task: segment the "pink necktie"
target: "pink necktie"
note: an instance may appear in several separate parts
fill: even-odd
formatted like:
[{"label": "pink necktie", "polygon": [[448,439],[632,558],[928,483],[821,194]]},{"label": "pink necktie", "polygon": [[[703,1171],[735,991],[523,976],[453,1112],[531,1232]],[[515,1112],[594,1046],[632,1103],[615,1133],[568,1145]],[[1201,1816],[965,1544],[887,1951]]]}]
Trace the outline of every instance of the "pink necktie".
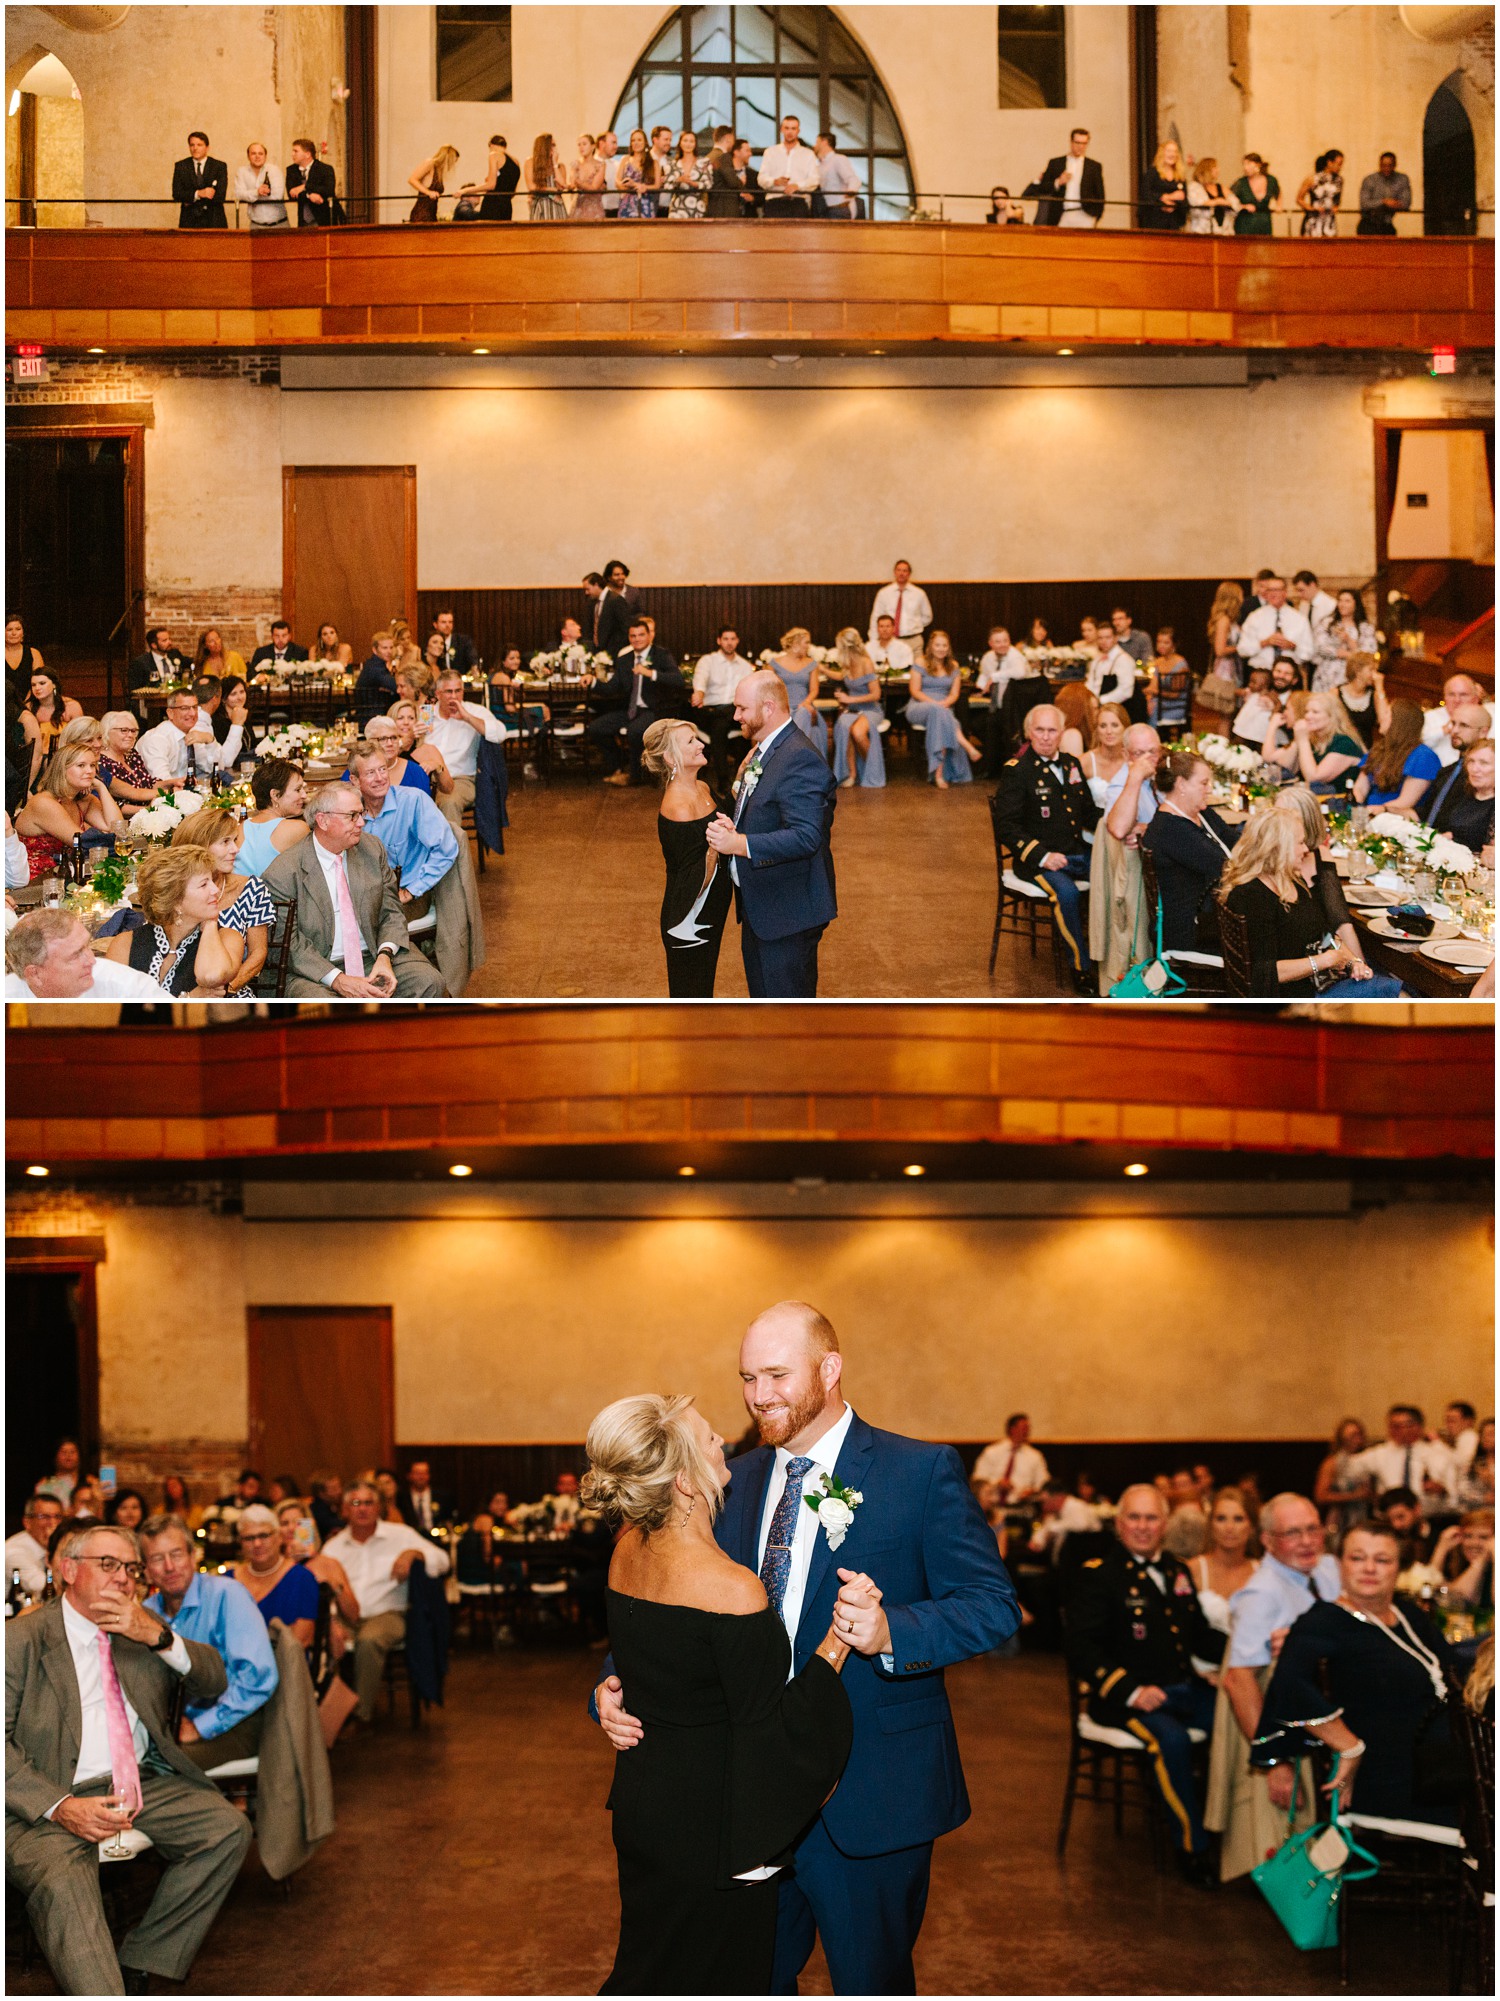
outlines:
[{"label": "pink necktie", "polygon": [[113,1659],[110,1636],[101,1630],[98,1637],[107,1726],[111,1757],[113,1791],[121,1799],[130,1803],[134,1811],[139,1811],[142,1803],[139,1769],[123,1694]]},{"label": "pink necktie", "polygon": [[365,972],[359,929],[348,884],[346,866],[341,856],[336,867],[340,924],[342,932],[344,965],[347,975],[356,978],[362,978]]}]

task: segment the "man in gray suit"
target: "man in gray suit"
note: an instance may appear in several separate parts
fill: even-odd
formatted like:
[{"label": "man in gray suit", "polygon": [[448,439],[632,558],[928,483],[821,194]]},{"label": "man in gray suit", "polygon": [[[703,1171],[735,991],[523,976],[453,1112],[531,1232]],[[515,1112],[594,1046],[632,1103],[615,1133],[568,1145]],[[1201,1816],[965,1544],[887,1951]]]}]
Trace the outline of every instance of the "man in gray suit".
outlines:
[{"label": "man in gray suit", "polygon": [[[176,1635],[137,1603],[133,1585],[143,1576],[134,1532],[92,1524],[63,1539],[56,1559],[63,1595],[6,1626],[6,1877],[24,1893],[29,1920],[61,1990],[74,1995],[146,1993],[149,1973],[181,1982],[235,1878],[252,1837],[248,1823],[184,1754],[170,1731],[169,1710],[179,1682],[192,1697],[211,1701],[226,1690],[226,1667],[216,1650]],[[102,1909],[97,1846],[132,1824],[150,1837],[166,1867],[146,1915],[126,1936],[117,1959]],[[110,1811],[105,1802],[131,1802],[127,1812]]]},{"label": "man in gray suit", "polygon": [[419,999],[447,997],[448,987],[422,954],[412,948],[393,873],[379,840],[364,831],[366,816],[359,788],[342,780],[324,786],[309,797],[304,813],[313,835],[280,855],[263,874],[265,885],[277,903],[297,902],[287,995],[294,998]]}]

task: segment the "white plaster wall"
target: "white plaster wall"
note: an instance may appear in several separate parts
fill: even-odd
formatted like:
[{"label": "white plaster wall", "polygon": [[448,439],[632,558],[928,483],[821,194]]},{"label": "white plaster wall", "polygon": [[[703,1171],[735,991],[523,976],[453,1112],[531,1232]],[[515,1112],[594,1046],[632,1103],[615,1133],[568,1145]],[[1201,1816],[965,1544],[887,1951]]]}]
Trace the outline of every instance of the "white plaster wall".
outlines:
[{"label": "white plaster wall", "polygon": [[[654,584],[832,581],[884,573],[891,548],[906,547],[921,574],[959,580],[1250,574],[1264,562],[1310,566],[1326,576],[1367,576],[1374,567],[1373,454],[1358,379],[1296,376],[1242,388],[829,389],[811,392],[713,386],[586,393],[560,362],[557,389],[282,393],[282,452],[287,463],[415,463],[418,468],[419,582],[424,589],[536,586],[572,582],[597,560],[599,468],[610,468],[617,492],[635,467],[656,494],[682,503],[636,511],[629,534],[632,567]],[[473,365],[499,385],[509,378],[499,361]]]},{"label": "white plaster wall", "polygon": [[282,573],[281,446],[278,413],[280,390],[235,378],[190,378],[161,376],[150,385],[156,421],[146,441],[146,571],[154,594],[170,588],[265,587],[279,594]]}]

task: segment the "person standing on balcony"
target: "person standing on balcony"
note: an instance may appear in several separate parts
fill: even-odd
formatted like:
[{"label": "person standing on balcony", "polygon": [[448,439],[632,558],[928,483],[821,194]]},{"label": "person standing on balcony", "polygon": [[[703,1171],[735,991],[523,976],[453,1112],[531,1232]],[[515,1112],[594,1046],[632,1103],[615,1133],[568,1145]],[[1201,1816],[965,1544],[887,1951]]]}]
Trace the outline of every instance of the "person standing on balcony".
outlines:
[{"label": "person standing on balcony", "polygon": [[1345,154],[1339,149],[1331,149],[1316,158],[1314,170],[1297,191],[1296,204],[1303,212],[1301,231],[1302,237],[1325,238],[1337,237],[1338,232],[1337,217],[1342,197],[1343,185],[1342,170]]},{"label": "person standing on balcony", "polygon": [[210,157],[208,136],[199,130],[188,134],[188,157],[174,163],[171,198],[180,204],[179,227],[228,229],[225,205],[228,182],[228,170],[225,162]]},{"label": "person standing on balcony", "polygon": [[768,197],[765,212],[767,218],[790,218],[805,217],[811,214],[810,197],[822,187],[818,156],[800,140],[800,119],[789,114],[780,120],[780,141],[766,148],[758,178]]},{"label": "person standing on balcony", "polygon": [[1040,200],[1035,222],[1040,226],[1058,226],[1093,229],[1104,214],[1105,198],[1103,170],[1098,162],[1088,157],[1089,131],[1077,127],[1071,132],[1068,154],[1050,159],[1042,174],[1023,191],[1024,197]]},{"label": "person standing on balcony", "polygon": [[823,132],[818,135],[813,149],[819,162],[820,194],[814,200],[814,211],[829,219],[855,219],[858,213],[859,177],[853,163],[838,152],[836,139],[831,132]]},{"label": "person standing on balcony", "polygon": [[1360,191],[1360,219],[1356,234],[1391,236],[1396,235],[1395,214],[1410,210],[1412,202],[1411,187],[1408,176],[1397,171],[1397,157],[1392,151],[1379,155],[1378,171],[1363,178]]},{"label": "person standing on balcony", "polygon": [[1142,229],[1161,231],[1182,230],[1188,215],[1187,189],[1182,152],[1176,141],[1169,139],[1159,145],[1152,162],[1142,179],[1140,188],[1139,225]]},{"label": "person standing on balcony", "polygon": [[317,158],[317,147],[311,139],[302,138],[292,141],[293,163],[287,168],[285,183],[288,197],[297,200],[299,227],[330,226],[343,223],[346,218],[337,198],[334,167]]},{"label": "person standing on balcony", "polygon": [[1247,153],[1243,159],[1243,175],[1233,184],[1231,192],[1240,204],[1234,220],[1235,235],[1271,236],[1274,231],[1273,214],[1280,212],[1280,186],[1259,153]]},{"label": "person standing on balcony", "polygon": [[285,202],[286,191],[283,170],[269,162],[267,147],[257,140],[247,147],[247,164],[237,169],[234,190],[237,201],[243,205],[251,230],[288,229],[290,225]]}]

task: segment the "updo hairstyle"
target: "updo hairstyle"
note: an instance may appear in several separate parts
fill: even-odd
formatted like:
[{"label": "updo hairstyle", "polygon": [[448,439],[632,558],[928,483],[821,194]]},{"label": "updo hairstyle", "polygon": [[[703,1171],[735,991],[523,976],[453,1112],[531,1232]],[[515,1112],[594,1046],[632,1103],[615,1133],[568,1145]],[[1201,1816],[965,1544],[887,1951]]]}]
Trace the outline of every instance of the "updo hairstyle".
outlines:
[{"label": "updo hairstyle", "polygon": [[584,1505],[648,1537],[665,1525],[675,1513],[674,1480],[682,1473],[707,1501],[711,1521],[722,1506],[723,1487],[686,1420],[692,1397],[643,1394],[617,1400],[599,1413],[590,1426],[585,1445],[590,1464],[579,1489]]}]

